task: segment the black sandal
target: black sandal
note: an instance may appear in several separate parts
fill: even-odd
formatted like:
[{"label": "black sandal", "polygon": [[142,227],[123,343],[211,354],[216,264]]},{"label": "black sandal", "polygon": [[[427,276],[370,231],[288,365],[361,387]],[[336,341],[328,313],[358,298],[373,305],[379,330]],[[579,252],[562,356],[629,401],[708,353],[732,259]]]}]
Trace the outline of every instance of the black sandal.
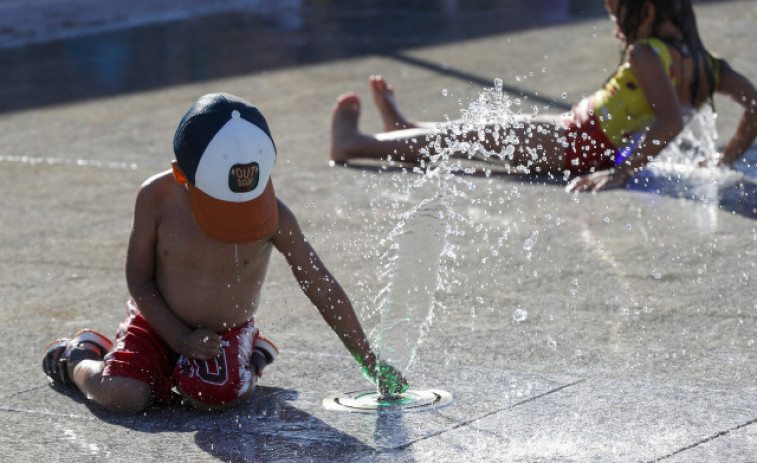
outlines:
[{"label": "black sandal", "polygon": [[251,361],[259,378],[262,374],[262,370],[268,365],[273,362],[278,355],[278,349],[271,341],[261,336],[257,336],[255,340],[253,352],[251,357]]},{"label": "black sandal", "polygon": [[45,374],[51,379],[54,384],[59,384],[70,388],[76,387],[69,375],[68,366],[70,362],[78,363],[83,360],[102,360],[113,346],[112,342],[105,336],[92,330],[84,329],[75,334],[73,339],[61,339],[54,341],[45,348],[42,361],[42,367]]}]

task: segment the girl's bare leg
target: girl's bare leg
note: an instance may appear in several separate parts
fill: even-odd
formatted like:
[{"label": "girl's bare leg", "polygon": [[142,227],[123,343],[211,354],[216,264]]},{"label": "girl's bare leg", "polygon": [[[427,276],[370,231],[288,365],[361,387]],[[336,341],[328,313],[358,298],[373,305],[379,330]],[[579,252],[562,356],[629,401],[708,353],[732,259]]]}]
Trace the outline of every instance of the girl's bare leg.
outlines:
[{"label": "girl's bare leg", "polygon": [[344,162],[350,159],[358,158],[369,159],[386,159],[391,158],[395,160],[415,163],[419,162],[422,156],[419,150],[428,144],[426,137],[435,133],[434,129],[414,128],[394,131],[373,136],[363,134],[358,129],[358,122],[360,111],[360,99],[355,93],[348,93],[339,97],[332,111],[331,138],[330,159],[335,162]]},{"label": "girl's bare leg", "polygon": [[405,116],[401,114],[396,104],[394,97],[394,89],[382,76],[374,75],[369,77],[369,85],[372,95],[373,100],[381,116],[385,132],[414,128],[433,128],[435,124],[426,122],[416,122],[408,120]]},{"label": "girl's bare leg", "polygon": [[[483,144],[487,150],[495,152],[504,152],[506,148],[496,141],[503,140],[506,136],[513,137],[518,141],[513,152],[504,162],[513,167],[526,167],[531,175],[541,175],[545,174],[560,175],[564,174],[564,155],[565,151],[564,142],[567,135],[566,128],[559,121],[560,116],[550,115],[541,115],[533,117],[524,117],[518,120],[511,126],[499,129],[499,137],[494,137],[495,127],[488,127],[486,140]],[[468,134],[467,139],[472,139],[476,134]]]},{"label": "girl's bare leg", "polygon": [[[360,110],[360,99],[355,93],[349,93],[339,97],[332,113],[332,135],[330,156],[333,162],[344,162],[350,159],[389,159],[413,163],[419,163],[424,156],[424,149],[429,146],[431,138],[440,137],[441,146],[446,148],[451,140],[451,135],[439,129],[423,126],[390,131],[372,136],[361,133],[358,128],[358,122]],[[525,167],[533,174],[547,174],[560,175],[563,171],[563,161],[565,129],[557,120],[559,116],[544,116],[522,118],[510,127],[487,127],[484,139],[480,140],[477,133],[467,133],[457,137],[460,142],[479,142],[487,151],[495,153],[504,152],[506,147],[500,143],[507,136],[514,137],[518,142],[513,153],[506,159],[500,161],[494,157],[487,159],[494,162],[502,162],[513,167]],[[455,157],[468,157],[467,153],[454,153]]]},{"label": "girl's bare leg", "polygon": [[384,127],[384,131],[387,132],[410,128],[416,128],[415,124],[407,120],[398,110],[394,97],[394,89],[382,76],[374,75],[369,77],[369,85],[373,100],[381,116]]}]

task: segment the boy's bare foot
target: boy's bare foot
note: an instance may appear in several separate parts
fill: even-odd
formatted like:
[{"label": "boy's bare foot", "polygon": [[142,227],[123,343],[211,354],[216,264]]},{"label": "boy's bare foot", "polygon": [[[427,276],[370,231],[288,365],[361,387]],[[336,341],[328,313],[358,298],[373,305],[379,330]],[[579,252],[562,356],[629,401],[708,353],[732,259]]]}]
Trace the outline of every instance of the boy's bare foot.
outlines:
[{"label": "boy's bare foot", "polygon": [[369,79],[369,84],[374,102],[379,110],[383,123],[385,132],[417,127],[416,125],[408,121],[399,111],[396,106],[394,99],[394,90],[381,75],[372,75]]},{"label": "boy's bare foot", "polygon": [[358,129],[358,121],[360,110],[360,100],[357,94],[353,93],[348,93],[340,96],[337,100],[332,112],[331,136],[330,157],[331,161],[338,163],[342,163],[353,157],[350,154],[356,150],[362,137]]}]

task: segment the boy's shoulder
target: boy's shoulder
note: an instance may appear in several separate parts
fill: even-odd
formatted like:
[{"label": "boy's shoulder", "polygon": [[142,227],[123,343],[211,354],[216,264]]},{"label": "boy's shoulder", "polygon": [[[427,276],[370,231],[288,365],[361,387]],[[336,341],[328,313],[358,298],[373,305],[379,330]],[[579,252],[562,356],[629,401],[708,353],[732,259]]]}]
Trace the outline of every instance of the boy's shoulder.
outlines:
[{"label": "boy's shoulder", "polygon": [[296,217],[290,208],[279,198],[277,198],[278,214],[278,220],[277,229],[272,238],[276,247],[282,250],[282,247],[287,247],[294,241],[298,241],[298,240],[302,233]]},{"label": "boy's shoulder", "polygon": [[171,170],[167,170],[151,176],[144,181],[140,187],[140,193],[151,194],[165,193],[178,190],[183,188],[175,179]]},{"label": "boy's shoulder", "polygon": [[284,228],[295,226],[299,228],[296,217],[290,208],[279,198],[277,198],[278,218],[279,225],[279,229]]},{"label": "boy's shoulder", "polygon": [[172,170],[169,169],[155,174],[146,179],[142,184],[141,188],[149,187],[153,187],[165,186],[173,179],[173,175]]},{"label": "boy's shoulder", "polygon": [[149,203],[153,208],[166,201],[173,201],[182,200],[186,195],[186,191],[185,187],[176,181],[171,170],[167,170],[156,174],[145,180],[140,187],[137,196],[137,201],[143,203]]}]

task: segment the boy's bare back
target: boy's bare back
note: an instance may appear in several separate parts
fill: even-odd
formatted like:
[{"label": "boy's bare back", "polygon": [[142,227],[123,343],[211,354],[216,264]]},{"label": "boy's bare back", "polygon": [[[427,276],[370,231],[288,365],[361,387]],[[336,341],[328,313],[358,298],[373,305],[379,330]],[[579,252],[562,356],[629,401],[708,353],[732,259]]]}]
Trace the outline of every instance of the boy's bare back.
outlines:
[{"label": "boy's bare back", "polygon": [[133,229],[127,256],[127,272],[130,278],[140,280],[153,278],[157,289],[174,314],[192,328],[204,327],[213,331],[220,331],[236,327],[251,319],[258,305],[261,286],[264,280],[273,245],[270,239],[238,244],[223,243],[207,237],[198,227],[193,218],[186,186],[179,184],[169,170],[147,180],[143,185],[136,200]]}]

